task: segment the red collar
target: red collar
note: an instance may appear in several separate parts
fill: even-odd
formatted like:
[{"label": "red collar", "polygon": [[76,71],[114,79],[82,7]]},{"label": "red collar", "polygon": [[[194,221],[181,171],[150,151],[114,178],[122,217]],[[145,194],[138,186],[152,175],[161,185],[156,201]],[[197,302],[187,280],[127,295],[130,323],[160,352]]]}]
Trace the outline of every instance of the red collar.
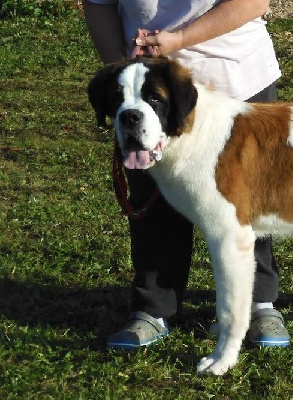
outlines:
[{"label": "red collar", "polygon": [[123,159],[121,151],[119,146],[117,140],[115,140],[115,144],[113,160],[113,185],[116,197],[121,207],[124,214],[131,218],[136,219],[140,219],[144,218],[151,208],[153,204],[157,199],[160,193],[158,187],[156,187],[155,192],[142,208],[136,210],[131,203],[128,198],[128,188],[127,181],[124,174],[122,161]]}]

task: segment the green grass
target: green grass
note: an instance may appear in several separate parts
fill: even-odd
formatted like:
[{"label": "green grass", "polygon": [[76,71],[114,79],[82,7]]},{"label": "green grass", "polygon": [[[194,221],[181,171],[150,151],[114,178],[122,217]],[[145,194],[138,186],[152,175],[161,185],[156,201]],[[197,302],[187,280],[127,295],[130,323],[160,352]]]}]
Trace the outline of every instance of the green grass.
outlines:
[{"label": "green grass", "polygon": [[[89,80],[101,65],[94,52],[82,17],[74,12],[59,18],[14,18],[0,21],[0,90],[1,94],[0,113],[0,230],[0,399],[187,399],[293,399],[292,376],[292,349],[253,349],[243,346],[238,366],[224,377],[201,377],[196,375],[196,365],[200,358],[213,350],[216,342],[207,337],[207,330],[214,317],[214,285],[206,247],[200,234],[196,230],[193,264],[182,317],[175,323],[172,335],[154,348],[133,353],[107,351],[104,346],[106,337],[125,321],[129,307],[129,289],[133,276],[129,251],[129,239],[127,221],[121,214],[112,191],[111,165],[113,133],[97,130],[93,113],[88,103],[86,89]],[[292,20],[269,22],[283,71],[283,77],[279,84],[279,95],[283,99],[292,101]],[[278,305],[286,318],[288,329],[293,337],[292,239],[276,243],[275,254],[281,267],[281,293]]]}]

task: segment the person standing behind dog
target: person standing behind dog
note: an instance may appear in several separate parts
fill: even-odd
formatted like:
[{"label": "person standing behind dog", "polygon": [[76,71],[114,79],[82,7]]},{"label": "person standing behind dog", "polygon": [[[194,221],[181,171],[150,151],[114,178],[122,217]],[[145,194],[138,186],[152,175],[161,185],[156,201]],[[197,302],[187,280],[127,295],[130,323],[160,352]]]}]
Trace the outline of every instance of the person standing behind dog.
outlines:
[{"label": "person standing behind dog", "polygon": [[[84,12],[90,35],[102,61],[106,64],[119,61],[133,53],[142,55],[167,56],[178,61],[191,70],[196,81],[225,92],[232,97],[253,102],[276,101],[276,81],[281,75],[272,42],[261,17],[269,7],[269,0],[134,0],[83,0]],[[151,344],[169,334],[167,319],[177,313],[180,309],[189,274],[193,242],[193,225],[171,208],[161,196],[153,205],[147,216],[142,219],[129,219],[131,242],[131,252],[135,275],[133,282],[132,311],[126,325],[107,339],[108,347],[129,349]],[[272,307],[278,296],[278,272],[272,252],[271,238],[257,239],[255,246],[256,270],[251,322],[248,336],[253,344],[272,346],[287,346],[290,340],[281,313]],[[156,186],[144,170],[125,170],[130,188],[130,200],[137,209],[142,208],[152,196]]]}]

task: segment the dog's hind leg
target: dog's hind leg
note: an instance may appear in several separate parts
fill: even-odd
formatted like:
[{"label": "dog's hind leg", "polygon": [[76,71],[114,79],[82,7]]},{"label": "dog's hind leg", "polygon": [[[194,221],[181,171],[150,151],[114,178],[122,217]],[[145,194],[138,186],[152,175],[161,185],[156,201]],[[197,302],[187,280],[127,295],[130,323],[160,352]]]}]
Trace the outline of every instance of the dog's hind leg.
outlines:
[{"label": "dog's hind leg", "polygon": [[249,326],[252,297],[253,283],[255,267],[254,252],[255,235],[250,226],[241,227],[239,225],[236,230],[232,230],[222,235],[221,239],[208,240],[209,247],[213,264],[216,283],[217,299],[217,315],[220,327],[220,332],[218,342],[214,353],[209,356],[202,359],[198,365],[197,369],[199,373],[211,373],[215,375],[221,375],[236,364],[241,345]]}]

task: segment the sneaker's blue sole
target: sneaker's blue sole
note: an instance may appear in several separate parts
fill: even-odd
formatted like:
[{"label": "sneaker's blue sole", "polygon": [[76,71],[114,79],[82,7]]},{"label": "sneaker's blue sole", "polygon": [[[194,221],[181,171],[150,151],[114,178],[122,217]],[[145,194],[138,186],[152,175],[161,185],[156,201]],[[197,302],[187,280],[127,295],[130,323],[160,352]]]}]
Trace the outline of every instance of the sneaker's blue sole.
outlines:
[{"label": "sneaker's blue sole", "polygon": [[251,341],[252,344],[257,346],[268,347],[286,347],[290,345],[290,340],[287,339],[287,338],[275,340],[271,338],[263,338],[263,339]]},{"label": "sneaker's blue sole", "polygon": [[127,343],[115,343],[107,342],[107,347],[111,349],[131,350],[135,350],[142,347],[147,347],[165,337],[169,335],[170,331],[166,331],[158,335],[154,338],[150,340],[143,342],[139,344]]}]

